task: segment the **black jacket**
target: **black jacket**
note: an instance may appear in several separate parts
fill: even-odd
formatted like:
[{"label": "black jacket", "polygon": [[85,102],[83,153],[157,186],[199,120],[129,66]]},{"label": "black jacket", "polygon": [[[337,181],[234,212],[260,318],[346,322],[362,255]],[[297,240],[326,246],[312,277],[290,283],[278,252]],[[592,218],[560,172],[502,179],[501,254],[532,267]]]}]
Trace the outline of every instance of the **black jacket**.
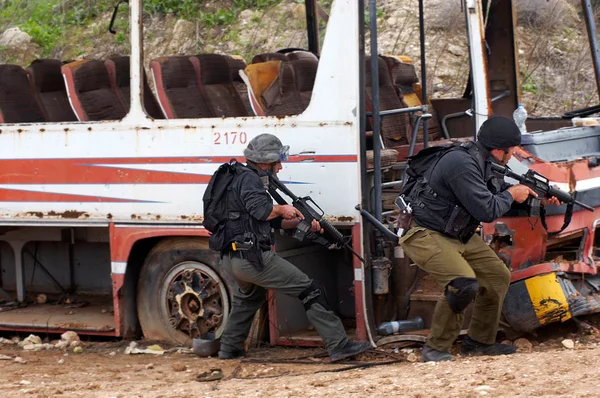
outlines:
[{"label": "black jacket", "polygon": [[417,224],[446,234],[465,241],[470,238],[479,222],[491,222],[505,214],[510,209],[513,202],[512,196],[506,190],[510,185],[505,183],[502,176],[491,171],[490,167],[493,157],[490,152],[478,143],[468,146],[468,150],[463,147],[448,151],[441,158],[426,175],[427,185],[417,193],[418,197],[413,208],[413,216]]}]

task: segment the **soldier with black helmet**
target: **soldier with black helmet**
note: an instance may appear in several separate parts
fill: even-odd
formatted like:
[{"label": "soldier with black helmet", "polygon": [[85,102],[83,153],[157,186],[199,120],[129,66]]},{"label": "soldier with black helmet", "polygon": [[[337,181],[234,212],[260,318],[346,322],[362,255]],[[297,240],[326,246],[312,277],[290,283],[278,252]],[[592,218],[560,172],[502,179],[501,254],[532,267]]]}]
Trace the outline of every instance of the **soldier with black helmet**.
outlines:
[{"label": "soldier with black helmet", "polygon": [[[428,339],[422,353],[422,361],[437,361],[452,360],[450,350],[462,327],[466,307],[474,300],[474,305],[468,334],[462,342],[462,353],[466,355],[494,355],[511,354],[516,351],[513,345],[496,343],[496,337],[503,301],[509,286],[511,274],[507,267],[490,247],[475,233],[480,222],[491,222],[505,214],[514,203],[523,203],[530,195],[537,197],[536,193],[524,185],[509,185],[489,167],[492,162],[504,165],[511,159],[514,149],[522,143],[520,130],[512,120],[496,116],[485,121],[480,128],[477,142],[464,144],[444,153],[410,192],[408,196],[412,209],[413,225],[399,241],[405,253],[420,267],[433,277],[444,291],[436,306]],[[544,204],[558,204],[558,199],[553,198],[542,200]]]}]

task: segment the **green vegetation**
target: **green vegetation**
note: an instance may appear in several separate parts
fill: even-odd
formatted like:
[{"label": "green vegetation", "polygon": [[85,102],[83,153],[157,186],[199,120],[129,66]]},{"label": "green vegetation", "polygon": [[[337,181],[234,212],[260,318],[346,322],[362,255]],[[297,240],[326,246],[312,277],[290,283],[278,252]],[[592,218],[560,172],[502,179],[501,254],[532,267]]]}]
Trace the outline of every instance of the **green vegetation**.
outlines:
[{"label": "green vegetation", "polygon": [[[98,39],[98,34],[107,34],[108,23],[117,0],[0,0],[0,33],[11,27],[17,27],[31,36],[33,42],[41,47],[40,56],[52,56],[66,46],[75,43],[93,45],[93,41]],[[145,17],[163,16],[171,13],[175,18],[196,22],[202,27],[209,28],[234,24],[240,12],[246,9],[265,9],[281,2],[281,0],[230,0],[205,7],[203,2],[196,0],[144,0],[143,12]],[[118,32],[112,39],[116,45],[127,45],[128,33],[127,4],[122,4],[114,26]],[[102,17],[102,30],[95,26],[93,36],[88,26],[98,22],[99,17]]]}]

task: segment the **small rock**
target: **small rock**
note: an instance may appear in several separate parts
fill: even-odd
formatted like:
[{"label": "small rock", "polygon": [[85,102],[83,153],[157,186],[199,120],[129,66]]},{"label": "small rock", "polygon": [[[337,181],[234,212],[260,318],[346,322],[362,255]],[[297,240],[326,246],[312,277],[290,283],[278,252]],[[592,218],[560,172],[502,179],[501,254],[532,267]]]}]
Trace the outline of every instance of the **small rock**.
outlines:
[{"label": "small rock", "polygon": [[100,311],[104,314],[108,312],[108,310],[107,309],[103,309]]},{"label": "small rock", "polygon": [[27,362],[27,361],[20,357],[17,357],[13,360],[16,362],[22,364],[26,364]]},{"label": "small rock", "polygon": [[22,341],[18,343],[20,347],[24,347],[25,345],[34,344],[42,344],[42,341],[40,337],[32,334],[30,335]]},{"label": "small rock", "polygon": [[456,45],[450,44],[448,47],[448,52],[449,52],[454,55],[460,57],[464,55],[464,50],[460,47]]},{"label": "small rock", "polygon": [[13,337],[12,339],[11,337],[11,341],[15,344],[18,344],[20,341],[21,340],[17,337]]},{"label": "small rock", "polygon": [[35,344],[27,344],[23,346],[23,350],[34,350],[35,348]]},{"label": "small rock", "polygon": [[37,303],[40,304],[45,304],[47,301],[47,296],[44,294],[39,294],[36,299]]},{"label": "small rock", "polygon": [[67,331],[61,335],[61,340],[54,346],[58,349],[62,349],[73,348],[79,345],[80,343],[80,339],[77,333],[76,333],[72,331]]},{"label": "small rock", "polygon": [[13,345],[17,343],[18,343],[18,339],[16,343],[14,340],[10,340],[2,337],[0,339],[0,344],[4,344]]},{"label": "small rock", "polygon": [[109,356],[113,357],[111,356],[116,356],[116,352],[114,351],[112,352],[111,353],[110,351]]},{"label": "small rock", "polygon": [[575,343],[570,339],[565,339],[562,341],[562,345],[566,348],[569,349],[573,349],[575,347]]},{"label": "small rock", "polygon": [[30,43],[32,38],[26,33],[15,27],[16,28],[11,28],[4,31],[0,37],[0,46],[7,47],[15,47]]},{"label": "small rock", "polygon": [[30,381],[26,380],[21,380],[19,383],[19,384],[24,385],[30,385],[31,383]]},{"label": "small rock", "polygon": [[151,363],[146,365],[146,369],[151,370],[149,369],[154,369],[154,364]]},{"label": "small rock", "polygon": [[533,345],[528,339],[524,338],[520,338],[516,340],[515,339],[514,345],[517,350],[521,352],[531,352],[533,348]]},{"label": "small rock", "polygon": [[0,354],[0,360],[13,360],[13,358],[7,355]]},{"label": "small rock", "polygon": [[181,372],[187,370],[187,366],[184,364],[180,362],[177,362],[172,364],[172,367],[175,372]]},{"label": "small rock", "polygon": [[407,359],[408,361],[413,363],[418,361],[419,360],[418,356],[414,353],[410,353],[407,357]]},{"label": "small rock", "polygon": [[63,360],[62,358],[58,360],[57,363],[60,364],[64,364],[64,358]]},{"label": "small rock", "polygon": [[75,346],[77,347],[73,348],[73,353],[78,354],[83,353],[83,348],[79,346]]}]

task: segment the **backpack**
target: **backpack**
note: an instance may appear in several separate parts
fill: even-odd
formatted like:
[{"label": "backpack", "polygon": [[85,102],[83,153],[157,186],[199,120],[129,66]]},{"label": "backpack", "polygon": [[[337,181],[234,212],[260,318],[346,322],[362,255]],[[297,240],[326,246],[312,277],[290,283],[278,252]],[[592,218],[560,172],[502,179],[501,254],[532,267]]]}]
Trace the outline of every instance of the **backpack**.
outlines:
[{"label": "backpack", "polygon": [[441,158],[445,154],[450,151],[461,147],[462,143],[450,143],[426,148],[422,149],[415,155],[409,157],[407,161],[404,178],[404,182],[399,193],[406,198],[408,198],[412,190],[418,181],[423,179],[425,177],[425,173],[431,169]]},{"label": "backpack", "polygon": [[231,158],[230,162],[222,164],[215,172],[212,176],[210,180],[203,196],[204,214],[203,226],[212,233],[216,233],[223,225],[227,218],[227,205],[226,194],[229,187],[237,175],[247,170],[245,166]]}]

